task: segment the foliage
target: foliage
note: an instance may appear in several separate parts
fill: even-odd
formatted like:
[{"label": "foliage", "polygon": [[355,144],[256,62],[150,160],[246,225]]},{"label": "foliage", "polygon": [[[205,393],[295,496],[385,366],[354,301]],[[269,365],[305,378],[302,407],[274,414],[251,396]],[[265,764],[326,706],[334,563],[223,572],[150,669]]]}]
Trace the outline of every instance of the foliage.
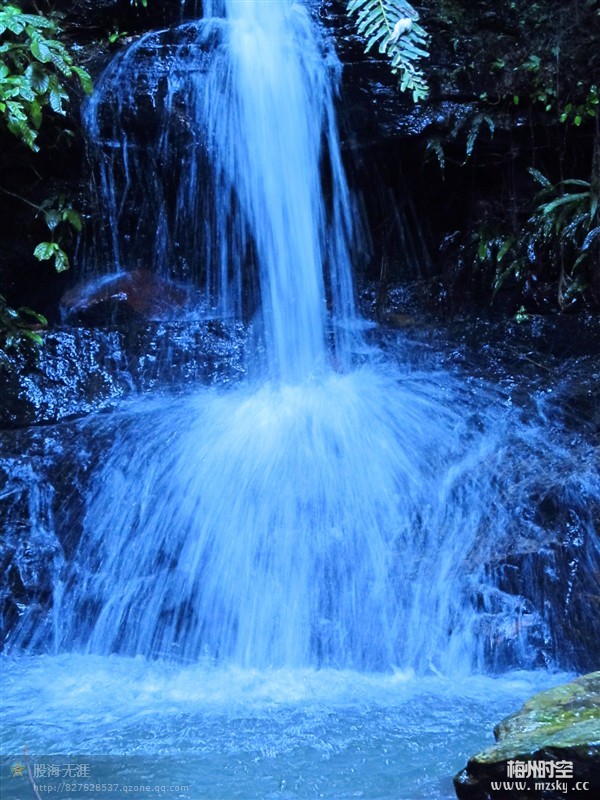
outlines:
[{"label": "foliage", "polygon": [[58,197],[53,197],[43,202],[39,209],[42,213],[46,224],[51,233],[51,241],[44,241],[38,244],[34,251],[34,256],[41,261],[52,260],[57,272],[62,272],[69,269],[69,260],[63,246],[68,231],[73,230],[80,234],[83,226],[81,215],[71,204],[63,194]]},{"label": "foliage", "polygon": [[5,5],[0,11],[0,52],[2,59],[0,66],[0,118],[10,131],[35,152],[39,149],[36,139],[43,120],[43,111],[48,106],[55,114],[65,115],[65,104],[69,98],[69,90],[66,80],[76,75],[85,93],[92,93],[92,81],[87,71],[73,63],[73,58],[64,44],[55,37],[60,33],[55,21],[42,15],[24,13],[16,5]]},{"label": "foliage", "polygon": [[597,0],[549,0],[545,2],[515,0],[502,9],[486,0],[474,15],[464,0],[429,0],[427,26],[436,31],[440,54],[430,71],[432,83],[440,85],[442,100],[446,93],[461,98],[425,133],[426,155],[436,160],[449,183],[448,196],[462,196],[460,185],[471,187],[463,209],[445,206],[451,228],[439,232],[441,263],[447,285],[455,292],[461,287],[492,297],[507,289],[502,302],[518,308],[519,298],[529,309],[595,307],[600,303],[600,220],[597,209],[600,190],[600,8]]},{"label": "foliage", "polygon": [[542,271],[556,281],[558,306],[564,310],[573,306],[587,287],[593,265],[590,257],[600,244],[600,221],[598,192],[589,181],[577,179],[565,179],[554,185],[538,171],[530,168],[530,173],[542,188],[535,197],[532,211],[518,234],[503,231],[484,225],[476,233],[474,239],[477,249],[476,257],[479,264],[491,272],[494,296],[510,276],[521,282]]},{"label": "foliage", "polygon": [[349,0],[347,4],[347,12],[350,17],[356,16],[355,23],[358,33],[367,40],[365,53],[377,44],[380,53],[387,56],[394,74],[399,74],[400,91],[411,91],[415,104],[428,96],[427,81],[418,61],[428,56],[426,31],[417,23],[418,14],[410,5],[402,0]]},{"label": "foliage", "polygon": [[[66,45],[59,38],[61,31],[55,19],[39,14],[25,13],[15,5],[4,3],[0,9],[0,126],[4,126],[33,152],[39,152],[38,136],[47,110],[64,117],[73,87],[70,82],[74,78],[86,93],[92,93],[92,81],[87,71],[76,64]],[[23,198],[19,198],[41,212],[51,233],[51,241],[43,241],[35,248],[34,256],[40,260],[51,260],[58,272],[69,268],[69,258],[61,246],[65,228],[70,227],[77,231],[81,230],[82,223],[80,215],[64,198],[46,200],[39,206]],[[41,343],[41,338],[30,326],[46,325],[45,317],[27,308],[14,309],[9,307],[4,297],[0,297],[0,334],[7,345],[11,345],[21,336],[35,343]]]},{"label": "foliage", "polygon": [[32,326],[37,328],[47,326],[47,321],[44,316],[26,307],[15,309],[8,306],[3,295],[0,295],[0,341],[6,349],[18,345],[24,338],[38,345],[42,343],[42,339],[39,333],[32,329]]},{"label": "foliage", "polygon": [[[600,100],[598,86],[593,80],[581,78],[575,82],[567,80],[569,72],[560,66],[561,48],[556,44],[544,57],[534,53],[528,54],[525,59],[509,67],[509,63],[503,59],[496,59],[491,66],[492,71],[500,72],[507,70],[509,74],[500,78],[499,99],[519,106],[523,100],[542,108],[554,118],[564,123],[570,123],[578,127],[589,117],[595,117]],[[484,101],[490,100],[488,93],[483,92],[480,99]]]}]

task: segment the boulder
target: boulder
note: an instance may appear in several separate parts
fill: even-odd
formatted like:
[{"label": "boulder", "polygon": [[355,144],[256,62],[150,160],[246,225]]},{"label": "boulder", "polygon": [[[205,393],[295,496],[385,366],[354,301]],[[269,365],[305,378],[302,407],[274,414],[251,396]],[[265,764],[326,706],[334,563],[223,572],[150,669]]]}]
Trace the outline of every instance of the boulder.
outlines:
[{"label": "boulder", "polygon": [[498,743],[472,757],[465,768],[453,780],[459,800],[557,800],[566,796],[592,799],[600,796],[600,672],[594,672],[569,683],[538,694],[525,703],[519,711],[502,720],[493,731]]},{"label": "boulder", "polygon": [[130,271],[113,273],[82,281],[64,294],[61,300],[61,308],[64,316],[69,320],[86,322],[92,324],[108,324],[121,319],[127,320],[134,315],[144,319],[171,318],[183,310],[191,298],[190,288],[160,277],[149,271],[141,269],[135,269]]}]

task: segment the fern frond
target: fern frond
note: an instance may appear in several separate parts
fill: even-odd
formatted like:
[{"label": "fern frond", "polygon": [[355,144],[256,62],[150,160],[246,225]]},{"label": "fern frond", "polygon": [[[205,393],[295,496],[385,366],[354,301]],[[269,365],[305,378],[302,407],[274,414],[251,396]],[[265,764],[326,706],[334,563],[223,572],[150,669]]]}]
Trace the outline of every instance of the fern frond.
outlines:
[{"label": "fern frond", "polygon": [[358,34],[366,40],[365,52],[369,52],[376,44],[380,53],[387,56],[393,73],[399,75],[399,83],[401,91],[412,91],[414,103],[426,97],[428,93],[427,80],[418,62],[429,55],[427,48],[427,33],[416,21],[419,15],[411,5],[403,0],[347,0],[347,14],[354,19]]}]

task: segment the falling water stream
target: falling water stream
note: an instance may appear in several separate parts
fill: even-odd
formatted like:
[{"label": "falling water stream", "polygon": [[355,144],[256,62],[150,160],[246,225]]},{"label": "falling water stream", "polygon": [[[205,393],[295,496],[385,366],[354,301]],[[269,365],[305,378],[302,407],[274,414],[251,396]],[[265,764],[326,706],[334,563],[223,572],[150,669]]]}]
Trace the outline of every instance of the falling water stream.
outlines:
[{"label": "falling water stream", "polygon": [[[124,402],[118,411],[80,423],[111,443],[90,477],[80,540],[71,559],[57,570],[52,615],[46,625],[24,613],[4,659],[5,753],[30,752],[32,762],[87,764],[91,782],[112,787],[90,793],[76,788],[55,796],[107,798],[161,796],[200,798],[452,798],[451,776],[489,739],[492,725],[534,691],[561,678],[531,669],[541,665],[527,629],[546,635],[543,620],[517,625],[524,611],[485,580],[485,554],[505,547],[515,526],[536,525],[518,517],[541,463],[557,471],[570,462],[566,448],[543,435],[542,415],[525,415],[489,384],[387,356],[370,342],[354,308],[351,268],[354,210],[343,170],[334,111],[336,61],[303,5],[263,0],[227,0],[208,9],[205,20],[141,39],[115,60],[101,79],[87,113],[109,225],[96,253],[114,272],[136,268],[135,243],[152,239],[155,271],[198,282],[198,312],[249,319],[255,343],[242,384]],[[140,102],[127,88],[138,81],[154,107],[167,109],[141,148],[116,122]],[[513,638],[513,672],[486,677],[490,642]],[[168,62],[144,68],[142,56],[168,37]],[[33,797],[27,780],[3,785],[3,799]],[[504,603],[503,628],[490,635],[491,611]],[[125,234],[127,205],[136,207],[138,230]],[[597,480],[582,465],[578,479],[598,493]]]}]

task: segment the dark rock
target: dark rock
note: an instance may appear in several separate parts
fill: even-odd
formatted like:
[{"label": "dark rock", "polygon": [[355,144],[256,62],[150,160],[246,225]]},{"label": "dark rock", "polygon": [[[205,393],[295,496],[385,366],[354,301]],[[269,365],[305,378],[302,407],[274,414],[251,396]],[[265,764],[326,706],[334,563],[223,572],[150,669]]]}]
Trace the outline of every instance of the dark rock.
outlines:
[{"label": "dark rock", "polygon": [[17,350],[9,351],[0,366],[3,382],[3,403],[0,409],[0,427],[21,427],[52,422],[101,409],[133,389],[133,385],[121,344],[121,337],[117,331],[93,331],[78,329],[65,331],[50,331],[43,334],[43,344],[39,347],[24,345]]},{"label": "dark rock", "polygon": [[139,269],[94,278],[80,283],[64,294],[61,300],[61,306],[65,320],[94,324],[111,324],[117,321],[127,321],[133,316],[138,316],[144,319],[168,319],[180,314],[191,299],[191,291],[189,287],[163,279],[151,272]]},{"label": "dark rock", "polygon": [[162,2],[148,2],[146,6],[132,0],[37,0],[37,3],[26,0],[22,4],[23,9],[35,13],[39,11],[46,13],[50,11],[61,15],[62,25],[72,36],[76,36],[79,41],[112,33],[116,30],[138,33],[156,27],[176,24],[186,18],[201,16],[201,0],[162,0]]},{"label": "dark rock", "polygon": [[55,573],[63,559],[63,553],[55,534],[52,508],[54,493],[52,486],[45,480],[39,459],[15,454],[0,458],[0,524],[3,534],[0,540],[0,573],[2,577],[0,592],[0,641],[4,641],[7,632],[11,630],[23,614],[47,607],[50,601]]},{"label": "dark rock", "polygon": [[122,329],[105,330],[71,329],[44,333],[44,344],[40,349],[22,347],[17,353],[11,352],[3,368],[3,399],[0,435],[0,532],[0,647],[9,638],[11,646],[37,649],[51,643],[52,607],[64,564],[73,558],[85,520],[85,501],[90,474],[111,446],[120,416],[91,414],[115,405],[125,397],[149,391],[181,392],[198,385],[231,383],[245,374],[246,329],[240,325],[208,320],[204,321],[131,325]]},{"label": "dark rock", "polygon": [[110,431],[95,429],[79,421],[65,424],[0,432],[0,573],[2,577],[0,592],[0,649],[9,639],[18,647],[26,648],[37,643],[50,643],[51,610],[53,606],[55,592],[60,590],[60,578],[65,565],[73,556],[80,537],[83,523],[85,490],[91,469],[95,466],[111,443]]},{"label": "dark rock", "polygon": [[[551,489],[533,512],[532,530],[538,530],[540,535],[530,540],[522,539],[511,543],[511,552],[488,566],[487,573],[490,581],[503,593],[514,600],[519,599],[520,612],[515,621],[514,645],[537,636],[536,645],[542,659],[537,665],[551,664],[570,669],[585,670],[598,663],[600,637],[600,556],[596,532],[600,519],[598,499],[580,487],[567,484],[563,487]],[[506,650],[506,640],[489,639],[488,663],[498,670],[515,661]],[[537,619],[537,630],[527,628]],[[578,508],[578,503],[587,505]]]},{"label": "dark rock", "polygon": [[43,343],[39,348],[25,344],[16,350],[1,353],[0,372],[3,383],[3,403],[0,409],[0,428],[11,428],[53,423],[111,407],[128,395],[157,388],[182,390],[196,384],[222,384],[237,380],[245,374],[247,332],[244,325],[213,320],[192,320],[188,322],[143,322],[105,329],[71,328],[54,330],[43,333]]},{"label": "dark rock", "polygon": [[596,672],[535,696],[525,703],[521,710],[503,720],[494,730],[497,744],[472,757],[465,768],[453,780],[459,800],[557,800],[566,796],[591,798],[600,796],[600,673]]}]

